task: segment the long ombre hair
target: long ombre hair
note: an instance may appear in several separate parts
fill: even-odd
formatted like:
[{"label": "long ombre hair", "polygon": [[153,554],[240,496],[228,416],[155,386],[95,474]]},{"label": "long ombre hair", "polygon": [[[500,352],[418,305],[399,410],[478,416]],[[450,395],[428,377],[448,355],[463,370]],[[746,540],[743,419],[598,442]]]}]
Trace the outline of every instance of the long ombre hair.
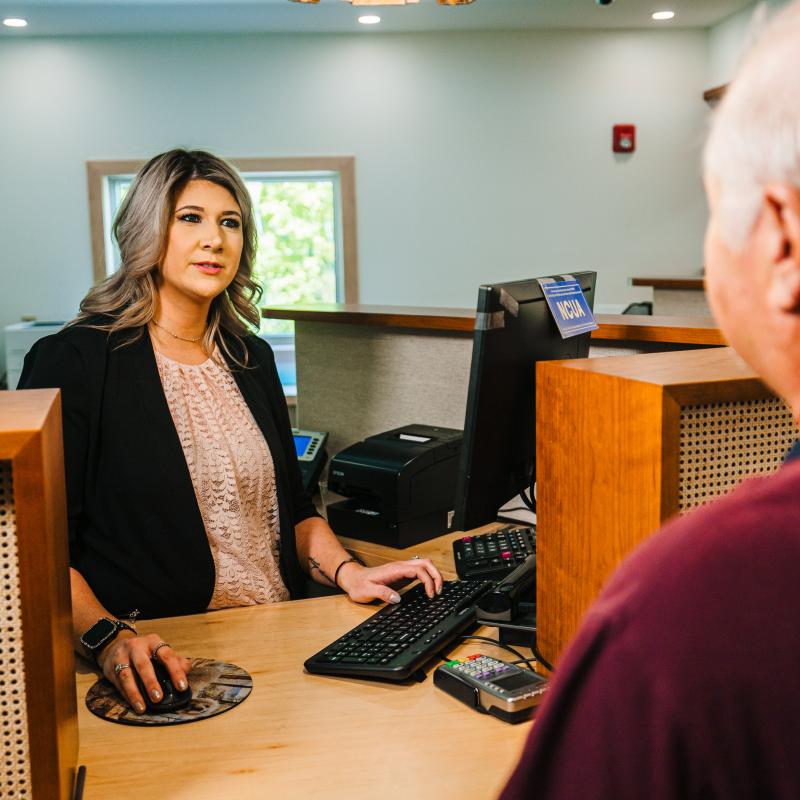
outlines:
[{"label": "long ombre hair", "polygon": [[[242,339],[259,327],[260,318],[257,304],[263,290],[251,278],[258,239],[250,196],[237,170],[222,159],[207,152],[176,149],[156,156],[146,163],[136,176],[116,216],[112,229],[120,250],[121,266],[116,272],[93,287],[80,304],[80,313],[71,324],[84,325],[112,332],[131,330],[131,335],[122,342],[128,344],[138,340],[156,313],[158,269],[165,253],[169,228],[177,196],[189,181],[197,179],[212,182],[228,190],[238,203],[242,216],[243,249],[237,273],[228,288],[212,301],[202,342],[208,353],[216,343],[234,364],[246,366],[247,350]],[[237,344],[238,354],[231,351],[233,341]],[[108,321],[96,322],[98,316],[108,317]]]}]

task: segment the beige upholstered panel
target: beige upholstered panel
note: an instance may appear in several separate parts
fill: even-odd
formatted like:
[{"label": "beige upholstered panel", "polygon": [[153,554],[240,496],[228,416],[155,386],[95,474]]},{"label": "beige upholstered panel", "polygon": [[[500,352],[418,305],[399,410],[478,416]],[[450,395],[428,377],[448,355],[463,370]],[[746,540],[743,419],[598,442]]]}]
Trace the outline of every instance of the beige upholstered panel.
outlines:
[{"label": "beige upholstered panel", "polygon": [[[461,429],[464,422],[473,338],[471,333],[375,327],[319,322],[298,322],[295,328],[298,390],[296,424],[302,428],[329,431],[328,452],[333,455],[343,448],[370,435],[411,423],[421,423]],[[633,354],[681,347],[659,343],[635,343],[610,341],[592,344],[590,357]]]},{"label": "beige upholstered panel", "polygon": [[640,354],[646,351],[639,347],[635,346],[631,346],[627,343],[605,342],[602,341],[590,344],[589,357],[593,358],[602,357],[608,357]]},{"label": "beige upholstered panel", "polygon": [[11,465],[9,461],[0,461],[0,584],[2,591],[0,595],[0,751],[3,755],[0,764],[0,796],[5,800],[28,800],[32,797],[23,657],[19,578]]},{"label": "beige upholstered panel", "polygon": [[653,288],[653,314],[663,316],[702,317],[712,317],[708,304],[705,292],[701,290]]},{"label": "beige upholstered panel", "polygon": [[797,436],[791,413],[780,399],[772,399],[696,405],[681,408],[679,455],[679,507],[681,512],[706,503],[731,489],[747,477],[771,472],[779,467],[785,454]]},{"label": "beige upholstered panel", "polygon": [[296,328],[297,385],[297,419],[300,427],[331,432],[327,448],[331,455],[361,439],[392,428],[413,423],[421,423],[453,428],[463,428],[472,346],[472,334],[453,335],[433,331],[397,330],[325,323],[297,323]]}]

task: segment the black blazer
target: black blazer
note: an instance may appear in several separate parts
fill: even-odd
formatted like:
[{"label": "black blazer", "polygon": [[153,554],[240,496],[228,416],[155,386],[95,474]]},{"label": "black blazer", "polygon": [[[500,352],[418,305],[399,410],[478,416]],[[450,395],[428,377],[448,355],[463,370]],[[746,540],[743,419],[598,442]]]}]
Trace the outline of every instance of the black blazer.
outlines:
[{"label": "black blazer", "polygon": [[[71,326],[38,341],[26,357],[18,388],[61,388],[71,566],[82,574],[100,601],[111,613],[124,618],[137,608],[143,617],[171,616],[204,611],[210,602],[215,582],[215,567],[185,457],[164,395],[150,338],[146,332],[133,344],[124,344],[126,333],[112,334],[82,326]],[[246,338],[248,368],[231,367],[235,380],[270,449],[275,466],[280,522],[280,570],[292,598],[304,597],[307,583],[297,558],[294,525],[316,513],[309,495],[304,491],[295,453],[287,408],[270,346],[256,336]]]}]

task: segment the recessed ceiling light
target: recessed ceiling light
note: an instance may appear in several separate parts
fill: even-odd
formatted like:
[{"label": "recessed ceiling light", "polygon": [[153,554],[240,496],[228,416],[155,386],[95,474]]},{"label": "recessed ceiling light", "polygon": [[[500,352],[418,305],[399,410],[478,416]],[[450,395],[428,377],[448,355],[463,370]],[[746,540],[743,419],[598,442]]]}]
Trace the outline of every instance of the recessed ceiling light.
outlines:
[{"label": "recessed ceiling light", "polygon": [[25,19],[17,18],[6,18],[3,20],[3,24],[8,27],[15,27],[19,28],[26,27],[28,24]]},{"label": "recessed ceiling light", "polygon": [[358,18],[358,22],[365,25],[372,25],[380,23],[381,19],[378,15],[363,15]]},{"label": "recessed ceiling light", "polygon": [[664,21],[673,19],[676,13],[672,11],[659,11],[652,14],[652,19],[659,21]]}]

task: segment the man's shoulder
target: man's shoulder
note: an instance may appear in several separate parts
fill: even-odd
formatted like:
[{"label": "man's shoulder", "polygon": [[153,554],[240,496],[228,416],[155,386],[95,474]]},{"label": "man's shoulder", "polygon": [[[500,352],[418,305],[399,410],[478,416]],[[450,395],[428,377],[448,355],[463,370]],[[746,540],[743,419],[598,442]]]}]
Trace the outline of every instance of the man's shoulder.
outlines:
[{"label": "man's shoulder", "polygon": [[[800,504],[796,501],[800,490],[800,462],[792,462],[769,477],[750,478],[728,495],[672,521],[642,544],[615,572],[598,600],[597,607],[617,620],[676,617],[676,622],[698,616],[720,614],[728,602],[734,607],[747,597],[759,602],[768,594],[766,587],[795,586],[795,565],[800,562]],[[800,590],[799,586],[787,600],[800,608]]]},{"label": "man's shoulder", "polygon": [[716,557],[725,552],[735,553],[745,551],[756,542],[763,547],[769,545],[773,547],[795,547],[795,537],[785,535],[800,527],[800,505],[796,502],[800,488],[800,461],[792,461],[771,475],[749,478],[730,493],[669,522],[648,544],[656,554],[663,550],[686,550],[699,556],[710,555]]}]

